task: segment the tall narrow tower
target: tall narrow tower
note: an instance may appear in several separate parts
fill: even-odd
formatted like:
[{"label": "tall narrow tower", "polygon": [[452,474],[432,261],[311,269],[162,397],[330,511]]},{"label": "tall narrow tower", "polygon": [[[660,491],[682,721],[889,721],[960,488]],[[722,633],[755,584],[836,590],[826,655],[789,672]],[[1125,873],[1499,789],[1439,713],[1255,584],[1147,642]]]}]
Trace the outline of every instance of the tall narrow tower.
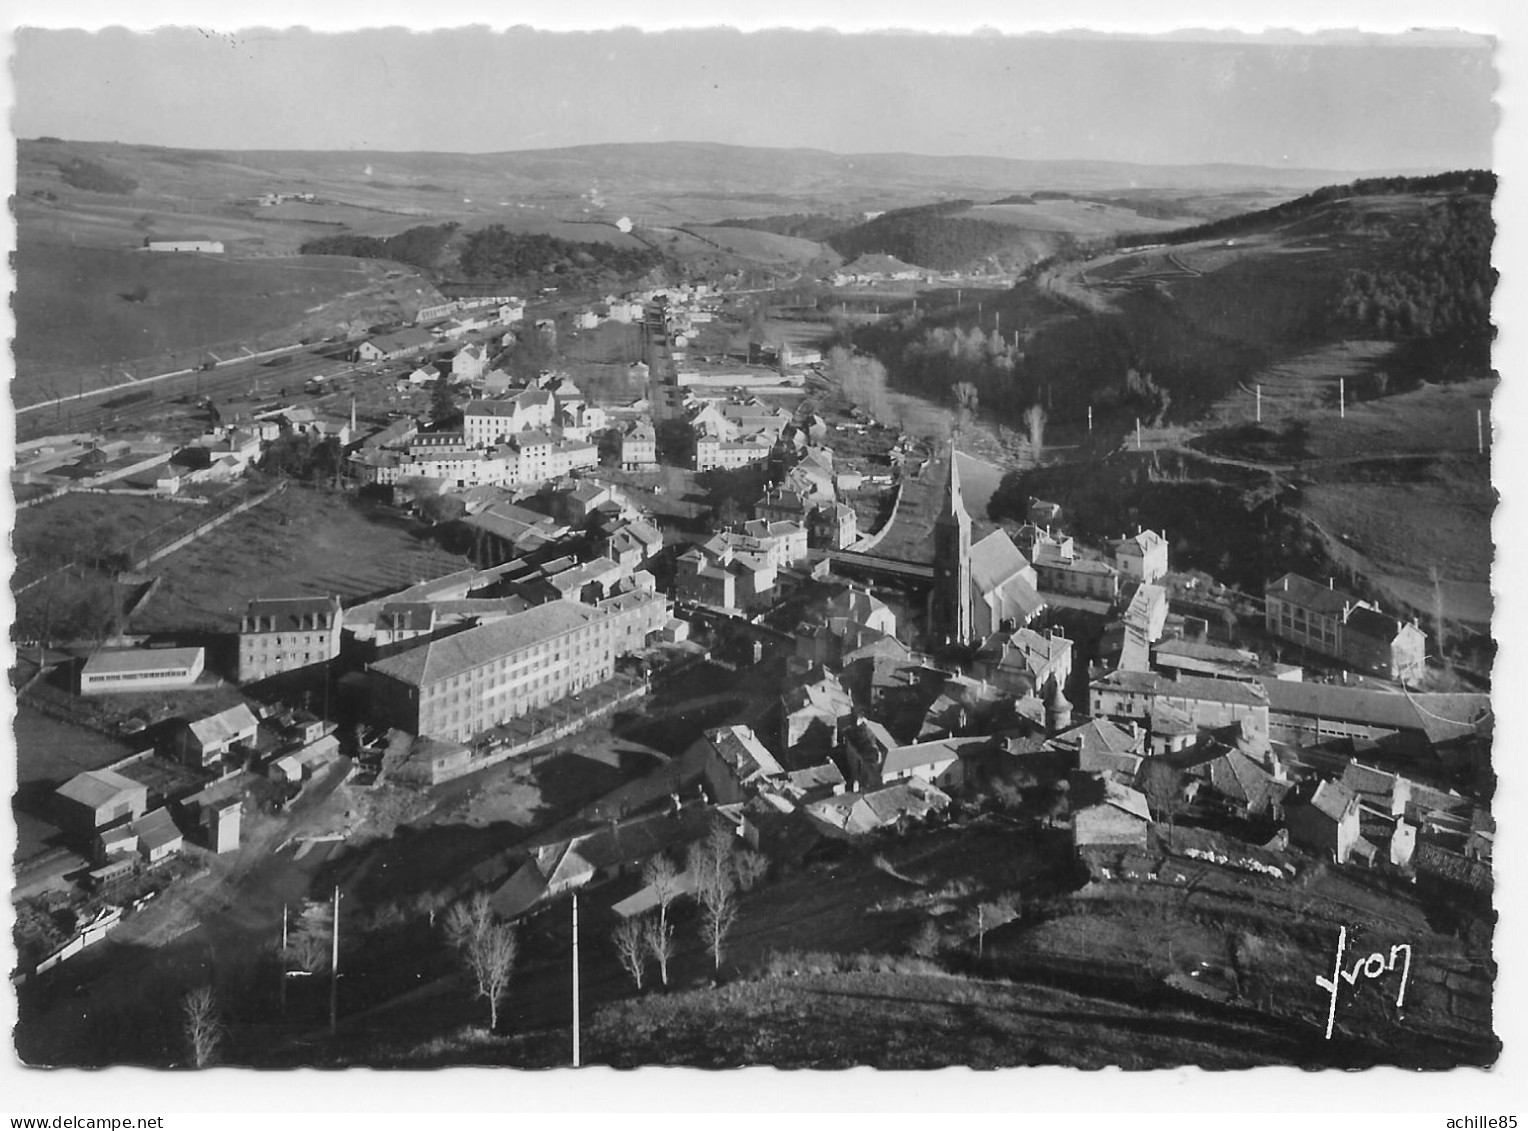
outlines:
[{"label": "tall narrow tower", "polygon": [[971,519],[963,504],[955,447],[950,444],[948,477],[944,501],[934,527],[934,576],[930,620],[931,634],[936,644],[970,645],[973,635],[970,551],[971,547]]}]

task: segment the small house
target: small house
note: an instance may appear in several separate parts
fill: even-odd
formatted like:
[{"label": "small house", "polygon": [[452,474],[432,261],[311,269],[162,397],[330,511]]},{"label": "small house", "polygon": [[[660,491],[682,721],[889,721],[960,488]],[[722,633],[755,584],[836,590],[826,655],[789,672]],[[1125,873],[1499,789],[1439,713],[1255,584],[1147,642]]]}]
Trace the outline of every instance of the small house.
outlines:
[{"label": "small house", "polygon": [[1286,822],[1291,842],[1324,855],[1340,864],[1346,864],[1360,837],[1360,803],[1357,796],[1338,781],[1324,781],[1306,801],[1286,805]]}]

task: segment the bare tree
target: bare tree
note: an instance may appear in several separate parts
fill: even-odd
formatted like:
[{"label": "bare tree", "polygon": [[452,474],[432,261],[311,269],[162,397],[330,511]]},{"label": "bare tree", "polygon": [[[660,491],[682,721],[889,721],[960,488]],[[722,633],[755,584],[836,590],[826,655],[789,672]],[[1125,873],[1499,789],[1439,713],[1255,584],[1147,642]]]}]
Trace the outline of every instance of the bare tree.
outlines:
[{"label": "bare tree", "polygon": [[956,405],[957,416],[960,427],[965,427],[976,414],[979,402],[979,391],[976,385],[969,381],[962,381],[955,384],[952,388],[952,392]]},{"label": "bare tree", "polygon": [[669,984],[668,967],[674,952],[674,934],[672,926],[659,919],[648,918],[643,925],[643,942],[646,952],[659,964],[660,980],[665,987]]},{"label": "bare tree", "polygon": [[1028,434],[1028,441],[1037,459],[1043,450],[1046,413],[1042,406],[1037,403],[1025,410],[1023,417]]},{"label": "bare tree", "polygon": [[744,893],[749,891],[766,875],[769,865],[769,859],[761,853],[750,850],[745,850],[735,855],[734,866],[739,887]]},{"label": "bare tree", "polygon": [[447,939],[458,952],[464,965],[475,981],[478,995],[488,1001],[490,1009],[490,1033],[497,1029],[498,1008],[508,987],[518,952],[518,940],[514,928],[494,921],[487,893],[479,892],[468,902],[454,904],[447,917],[445,927]]},{"label": "bare tree", "polygon": [[182,1000],[183,1031],[189,1047],[194,1066],[199,1069],[207,1066],[212,1060],[225,1034],[220,1007],[215,994],[210,986],[202,986],[187,993]]},{"label": "bare tree", "polygon": [[473,945],[484,936],[493,923],[493,918],[488,893],[479,891],[469,901],[455,903],[448,912],[445,923],[446,940],[454,949],[463,950]]},{"label": "bare tree", "polygon": [[701,934],[712,953],[715,967],[719,970],[725,939],[736,919],[735,892],[738,881],[733,833],[727,826],[719,823],[712,830],[708,837],[691,845],[687,859],[687,868],[692,878],[696,895],[703,908]]},{"label": "bare tree", "polygon": [[646,921],[641,918],[626,918],[616,927],[611,936],[622,966],[633,980],[636,990],[641,991],[648,952],[646,941]]},{"label": "bare tree", "polygon": [[332,951],[333,909],[329,901],[307,901],[300,913],[297,925],[290,935],[283,962],[284,970],[299,970],[311,974],[317,974],[328,968]]},{"label": "bare tree", "polygon": [[1166,821],[1168,828],[1168,843],[1175,829],[1175,820],[1184,803],[1182,772],[1162,758],[1147,758],[1143,765],[1138,787],[1147,799],[1154,819],[1159,823]]},{"label": "bare tree", "polygon": [[1018,917],[1019,912],[1017,899],[1012,894],[999,897],[993,900],[978,903],[974,913],[976,933],[978,945],[978,958],[984,954],[984,942],[986,932],[1011,922]]},{"label": "bare tree", "polygon": [[1433,565],[1429,569],[1432,586],[1432,598],[1435,628],[1437,657],[1447,670],[1451,666],[1445,654],[1447,628],[1445,617],[1445,605],[1440,572],[1437,566]]},{"label": "bare tree", "polygon": [[729,888],[717,888],[703,900],[704,908],[702,916],[702,934],[712,952],[715,970],[719,971],[726,938],[735,923],[737,912],[733,891]]},{"label": "bare tree", "polygon": [[666,927],[668,923],[668,908],[683,892],[679,882],[678,872],[667,856],[660,854],[649,859],[643,869],[642,878],[645,885],[652,888],[658,905],[660,923]]}]

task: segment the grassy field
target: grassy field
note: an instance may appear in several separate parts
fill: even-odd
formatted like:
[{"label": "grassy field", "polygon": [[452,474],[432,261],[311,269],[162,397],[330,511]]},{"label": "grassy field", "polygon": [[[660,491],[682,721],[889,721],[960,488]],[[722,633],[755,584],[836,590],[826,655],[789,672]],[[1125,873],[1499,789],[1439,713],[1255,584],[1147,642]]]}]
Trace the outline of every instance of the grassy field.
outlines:
[{"label": "grassy field", "polygon": [[1438,569],[1447,615],[1482,631],[1489,629],[1493,608],[1489,577],[1494,554],[1491,525],[1496,498],[1481,469],[1445,462],[1429,466],[1418,481],[1323,483],[1305,489],[1299,507],[1328,533],[1360,556],[1359,568],[1383,590],[1388,590],[1415,609],[1430,611],[1433,598],[1430,569]]},{"label": "grassy field", "polygon": [[134,631],[232,630],[249,599],[333,593],[347,599],[401,587],[466,566],[466,559],[440,550],[418,524],[383,511],[369,511],[341,496],[294,487],[156,564],[164,579],[155,595],[133,619]]},{"label": "grassy field", "polygon": [[1048,199],[1029,204],[986,204],[974,206],[959,215],[970,218],[1009,224],[1036,232],[1062,233],[1091,238],[1126,232],[1150,232],[1181,227],[1190,221],[1169,221],[1144,217],[1131,209],[1089,201],[1068,199]]},{"label": "grassy field", "polygon": [[[304,325],[323,323],[332,334],[334,323],[353,313],[343,299],[385,302],[391,286],[384,276],[397,266],[335,257],[239,259],[45,243],[23,237],[17,250],[16,351],[20,389],[51,379],[62,382],[52,396],[77,392],[77,379],[65,381],[58,375],[141,359],[179,357],[178,367],[191,367],[204,358],[203,349],[224,347],[223,357],[236,352],[235,342],[257,349],[274,335],[273,345],[296,342]],[[143,295],[141,302],[123,296]]]},{"label": "grassy field", "polygon": [[47,840],[57,834],[58,829],[41,815],[47,804],[45,794],[79,773],[111,764],[132,752],[132,747],[91,730],[71,725],[22,705],[17,711],[13,727],[17,792],[13,800],[13,811],[17,824],[17,860],[25,860],[42,850]]},{"label": "grassy field", "polygon": [[1367,577],[1387,602],[1430,614],[1433,600],[1431,569],[1437,567],[1447,615],[1483,632],[1490,624],[1493,607],[1489,581],[1494,548],[1491,527],[1497,499],[1490,482],[1489,454],[1476,454],[1476,412],[1489,416],[1494,380],[1420,387],[1421,389],[1350,405],[1345,418],[1330,409],[1269,421],[1261,431],[1238,429],[1209,433],[1195,446],[1297,473],[1302,486],[1284,504],[1315,522],[1326,540],[1326,552],[1343,570]]},{"label": "grassy field", "polygon": [[706,227],[700,233],[737,255],[765,263],[774,262],[788,264],[804,268],[813,264],[822,271],[842,263],[842,257],[830,247],[815,241],[744,228]]},{"label": "grassy field", "polygon": [[16,512],[12,545],[18,564],[14,582],[25,583],[47,562],[61,557],[90,559],[93,555],[124,551],[142,539],[153,540],[153,533],[162,528],[204,520],[213,513],[210,509],[145,497],[71,493]]}]

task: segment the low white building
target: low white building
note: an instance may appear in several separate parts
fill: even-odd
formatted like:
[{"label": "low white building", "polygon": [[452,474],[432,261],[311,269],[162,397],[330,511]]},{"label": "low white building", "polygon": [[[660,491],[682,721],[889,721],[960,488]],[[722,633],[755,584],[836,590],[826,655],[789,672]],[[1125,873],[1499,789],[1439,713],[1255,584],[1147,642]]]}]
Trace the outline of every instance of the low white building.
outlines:
[{"label": "low white building", "polygon": [[193,685],[202,674],[205,666],[205,649],[197,648],[155,649],[136,648],[98,652],[86,660],[80,675],[80,694],[87,695],[187,687]]}]

